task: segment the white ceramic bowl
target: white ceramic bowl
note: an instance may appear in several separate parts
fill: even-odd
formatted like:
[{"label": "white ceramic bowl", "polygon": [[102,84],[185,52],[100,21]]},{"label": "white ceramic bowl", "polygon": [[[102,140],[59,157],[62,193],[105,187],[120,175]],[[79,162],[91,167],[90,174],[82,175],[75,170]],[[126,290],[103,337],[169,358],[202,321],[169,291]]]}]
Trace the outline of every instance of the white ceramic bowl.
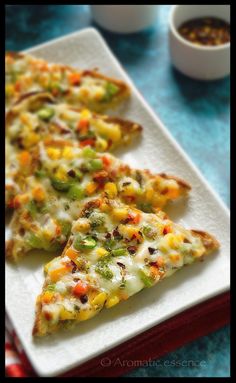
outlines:
[{"label": "white ceramic bowl", "polygon": [[179,34],[178,29],[183,22],[200,17],[216,17],[221,19],[230,23],[230,5],[176,5],[172,7],[169,20],[169,45],[172,62],[175,67],[184,74],[193,78],[201,80],[214,80],[222,78],[230,74],[230,42],[228,43],[217,46],[205,46],[195,45],[185,39]]},{"label": "white ceramic bowl", "polygon": [[120,33],[132,33],[140,31],[149,27],[156,22],[158,6],[156,5],[91,5],[91,11],[93,19],[102,27],[113,32]]}]

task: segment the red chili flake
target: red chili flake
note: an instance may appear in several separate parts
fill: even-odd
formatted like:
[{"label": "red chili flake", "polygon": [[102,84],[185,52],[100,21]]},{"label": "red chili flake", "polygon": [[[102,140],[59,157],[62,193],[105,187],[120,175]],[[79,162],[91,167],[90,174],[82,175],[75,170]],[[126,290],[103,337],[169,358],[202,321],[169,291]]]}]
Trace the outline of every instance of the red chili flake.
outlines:
[{"label": "red chili flake", "polygon": [[52,314],[46,311],[45,310],[44,315],[45,319],[49,321],[52,319]]},{"label": "red chili flake", "polygon": [[125,182],[121,185],[123,186],[127,186],[131,184],[131,182]]},{"label": "red chili flake", "polygon": [[108,148],[110,148],[112,146],[113,142],[110,138],[108,141]]},{"label": "red chili flake", "polygon": [[95,139],[84,139],[86,140],[81,140],[80,143],[80,147],[90,146],[94,147],[95,143]]},{"label": "red chili flake", "polygon": [[119,262],[117,262],[118,267],[119,266],[123,269],[125,269],[125,265],[123,263]]},{"label": "red chili flake", "polygon": [[202,45],[213,46],[224,44],[230,41],[230,24],[222,19],[211,17],[204,17],[200,18],[197,18],[189,20],[185,22],[180,26],[178,30],[181,36],[187,40],[194,44]]},{"label": "red chili flake", "polygon": [[149,265],[152,266],[158,267],[157,263],[155,262],[150,262]]},{"label": "red chili flake", "polygon": [[192,243],[186,238],[184,238],[183,242],[186,243]]},{"label": "red chili flake", "polygon": [[120,233],[119,234],[118,228],[115,228],[112,233],[113,233],[113,235],[116,239],[118,238],[122,239],[120,238],[123,238]]},{"label": "red chili flake", "polygon": [[109,166],[111,161],[108,157],[104,156],[103,155],[102,159],[104,166]]},{"label": "red chili flake", "polygon": [[131,203],[135,201],[136,197],[134,196],[125,196],[125,199],[127,203]]},{"label": "red chili flake", "polygon": [[132,221],[132,217],[128,216],[128,217],[122,220],[121,221],[122,224],[126,224]]},{"label": "red chili flake", "polygon": [[153,254],[156,252],[156,249],[151,247],[148,247],[148,250],[151,256]]},{"label": "red chili flake", "polygon": [[75,171],[72,169],[67,172],[67,173],[70,177],[74,178],[76,175]]},{"label": "red chili flake", "polygon": [[127,249],[128,251],[131,255],[136,253],[137,249],[137,247],[135,246],[129,246]]},{"label": "red chili flake", "polygon": [[165,226],[163,230],[163,234],[165,235],[171,232],[171,228],[169,226]]},{"label": "red chili flake", "polygon": [[96,183],[104,185],[104,183],[106,183],[108,179],[108,172],[107,172],[103,170],[102,170],[98,172],[96,172],[93,176],[93,181],[98,182]]},{"label": "red chili flake", "polygon": [[81,303],[85,304],[85,302],[86,304],[88,300],[88,296],[87,295],[84,295],[80,296],[80,299]]},{"label": "red chili flake", "polygon": [[165,188],[161,191],[161,195],[164,195],[168,193],[168,188],[167,187]]}]

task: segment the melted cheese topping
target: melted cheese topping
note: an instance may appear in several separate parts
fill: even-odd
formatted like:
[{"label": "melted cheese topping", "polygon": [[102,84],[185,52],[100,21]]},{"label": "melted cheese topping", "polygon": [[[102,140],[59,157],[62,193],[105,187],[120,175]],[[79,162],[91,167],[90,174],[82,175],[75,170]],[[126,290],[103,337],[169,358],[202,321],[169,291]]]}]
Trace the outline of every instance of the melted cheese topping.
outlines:
[{"label": "melted cheese topping", "polygon": [[[72,235],[69,240],[70,245],[66,248],[62,256],[54,259],[45,267],[46,275],[46,286],[43,293],[40,297],[44,313],[46,312],[45,320],[54,323],[70,318],[71,319],[81,320],[81,312],[98,312],[103,306],[110,307],[122,300],[128,298],[145,287],[150,287],[182,267],[200,257],[205,253],[205,249],[200,238],[194,235],[189,231],[161,216],[150,214],[146,214],[126,206],[116,201],[99,199],[90,201],[83,209],[78,220],[73,224]],[[86,287],[86,299],[74,292],[78,283]],[[49,285],[52,290],[52,296],[49,302],[44,300]],[[127,219],[117,218],[117,209],[123,209]],[[81,227],[87,227],[85,232],[81,233]],[[66,315],[65,310],[71,313]]]},{"label": "melted cheese topping", "polygon": [[[34,248],[39,248],[41,242],[41,248],[48,249],[58,246],[63,246],[70,232],[69,228],[65,233],[64,225],[68,227],[78,218],[83,204],[96,196],[102,195],[115,199],[119,198],[130,205],[142,207],[146,202],[151,210],[159,205],[160,198],[164,197],[167,203],[169,194],[161,195],[163,188],[170,187],[170,181],[158,176],[154,177],[148,173],[134,170],[115,157],[107,153],[97,153],[89,148],[82,149],[77,147],[65,146],[61,149],[46,145],[41,141],[37,146],[37,165],[34,175],[24,176],[17,156],[12,158],[8,155],[6,194],[8,203],[16,209],[13,233],[15,245],[12,249],[15,257]],[[176,193],[180,194],[179,184],[174,180],[171,186]],[[20,188],[19,191],[19,174],[22,174]],[[150,200],[150,190],[154,193]],[[154,186],[150,188],[152,182]]]},{"label": "melted cheese topping", "polygon": [[99,151],[104,151],[109,148],[113,147],[122,142],[122,125],[111,121],[107,122],[103,116],[91,114],[88,109],[72,110],[71,107],[65,104],[54,104],[41,100],[36,110],[30,111],[37,99],[37,95],[24,100],[18,105],[13,107],[12,111],[15,115],[11,117],[7,127],[7,134],[12,143],[17,146],[20,142],[21,147],[28,149],[41,140],[52,140],[63,143],[69,141],[72,146],[78,145],[82,147],[87,145],[91,145]]},{"label": "melted cheese topping", "polygon": [[7,107],[22,94],[34,91],[42,91],[49,90],[60,100],[68,102],[77,106],[80,104],[99,109],[103,109],[113,103],[121,93],[128,94],[128,87],[124,84],[119,83],[111,79],[107,79],[97,76],[95,72],[78,72],[72,68],[58,64],[51,64],[41,59],[35,58],[29,55],[16,55],[6,54],[5,59],[5,64],[6,100]]}]

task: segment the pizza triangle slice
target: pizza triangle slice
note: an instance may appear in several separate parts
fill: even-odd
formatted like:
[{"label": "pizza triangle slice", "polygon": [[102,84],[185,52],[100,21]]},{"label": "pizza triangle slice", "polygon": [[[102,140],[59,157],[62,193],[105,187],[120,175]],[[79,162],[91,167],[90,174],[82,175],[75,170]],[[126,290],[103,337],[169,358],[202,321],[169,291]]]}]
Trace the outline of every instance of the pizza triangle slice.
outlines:
[{"label": "pizza triangle slice", "polygon": [[55,258],[45,266],[45,281],[42,293],[38,296],[36,306],[36,317],[33,332],[33,336],[43,336],[57,331],[93,317],[104,308],[110,308],[137,293],[145,287],[150,288],[184,266],[202,259],[211,252],[219,247],[217,240],[211,235],[205,232],[185,229],[169,220],[165,213],[153,214],[148,214],[127,206],[119,202],[105,198],[99,198],[86,203],[77,221],[74,222],[71,235],[61,256]]},{"label": "pizza triangle slice", "polygon": [[100,73],[96,70],[80,70],[66,65],[60,64],[50,63],[45,60],[26,54],[15,52],[6,52],[5,57],[5,82],[6,104],[7,109],[13,105],[23,94],[35,91],[48,91],[60,102],[65,102],[77,106],[85,106],[92,110],[100,112],[115,107],[129,97],[130,93],[130,88],[126,83],[120,80],[108,77]]},{"label": "pizza triangle slice", "polygon": [[7,207],[11,205],[12,201],[18,190],[22,190],[22,184],[26,176],[34,174],[37,167],[37,147],[41,141],[48,147],[52,147],[51,152],[51,157],[56,159],[64,147],[64,156],[68,151],[68,157],[70,157],[70,147],[80,147],[81,149],[88,146],[99,152],[111,151],[117,147],[128,144],[134,137],[140,133],[142,127],[134,122],[116,117],[111,117],[96,114],[86,109],[76,109],[64,104],[55,104],[55,100],[49,93],[36,93],[29,95],[24,95],[18,103],[7,112],[6,117],[6,197],[5,202]]},{"label": "pizza triangle slice", "polygon": [[11,235],[6,243],[6,254],[8,258],[18,260],[21,256],[34,249],[43,249],[47,251],[52,251],[63,248],[67,241],[70,231],[71,224],[76,220],[85,202],[100,196],[108,197],[112,199],[120,199],[123,203],[137,207],[141,210],[151,212],[180,197],[188,194],[190,187],[187,183],[173,176],[162,174],[153,174],[147,170],[141,170],[133,169],[122,161],[108,153],[98,153],[89,147],[83,149],[75,147],[54,148],[41,143],[35,150],[32,160],[37,161],[38,165],[34,171],[34,175],[27,177],[25,173],[27,167],[20,167],[20,175],[18,175],[17,181],[21,187],[21,191],[13,187],[16,183],[12,184],[7,180],[6,194],[9,201],[8,206],[12,207],[14,211],[13,217],[10,223]]},{"label": "pizza triangle slice", "polygon": [[64,145],[78,146],[82,148],[89,145],[99,152],[111,151],[117,147],[127,144],[138,134],[142,131],[142,127],[136,123],[125,119],[98,114],[89,110],[88,108],[77,108],[65,103],[57,103],[55,98],[50,93],[40,92],[32,92],[34,93],[25,94],[18,100],[16,104],[9,109],[6,115],[6,134],[11,144],[18,149],[25,150],[30,150],[38,142],[43,141],[48,144],[51,142],[55,146],[61,147]]}]

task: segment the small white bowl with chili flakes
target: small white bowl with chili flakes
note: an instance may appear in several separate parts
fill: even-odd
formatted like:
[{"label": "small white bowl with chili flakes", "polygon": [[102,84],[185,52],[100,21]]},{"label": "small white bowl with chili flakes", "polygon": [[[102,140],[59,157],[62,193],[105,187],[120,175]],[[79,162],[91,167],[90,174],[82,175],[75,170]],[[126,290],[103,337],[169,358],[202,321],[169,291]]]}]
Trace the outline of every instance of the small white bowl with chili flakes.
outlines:
[{"label": "small white bowl with chili flakes", "polygon": [[169,41],[170,53],[173,65],[181,72],[186,75],[195,79],[202,80],[214,80],[222,78],[230,74],[230,5],[176,5],[172,7],[169,20]]}]

